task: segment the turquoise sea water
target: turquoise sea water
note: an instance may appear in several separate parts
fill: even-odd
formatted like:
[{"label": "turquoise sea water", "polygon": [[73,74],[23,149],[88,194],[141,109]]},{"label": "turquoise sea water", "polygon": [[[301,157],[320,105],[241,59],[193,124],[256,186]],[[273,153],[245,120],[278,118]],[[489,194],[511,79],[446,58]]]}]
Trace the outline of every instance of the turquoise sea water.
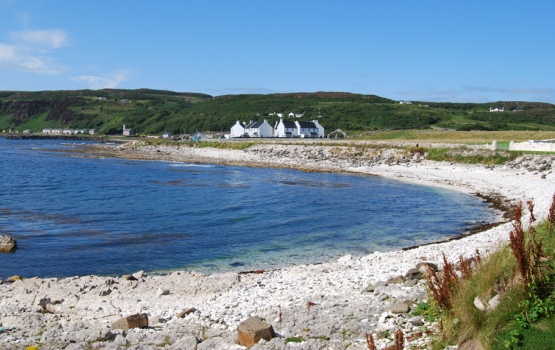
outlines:
[{"label": "turquoise sea water", "polygon": [[0,137],[0,232],[13,236],[19,242],[16,253],[0,254],[0,278],[18,274],[23,277],[57,277],[90,274],[117,275],[144,270],[153,273],[165,273],[174,270],[195,270],[209,273],[222,271],[262,269],[300,263],[322,262],[347,254],[362,255],[378,250],[390,250],[444,239],[458,235],[476,226],[493,220],[494,214],[481,199],[447,190],[413,185],[378,177],[328,173],[308,173],[292,170],[191,164],[157,161],[139,161],[77,157],[62,151],[79,146],[80,142],[6,140]]}]

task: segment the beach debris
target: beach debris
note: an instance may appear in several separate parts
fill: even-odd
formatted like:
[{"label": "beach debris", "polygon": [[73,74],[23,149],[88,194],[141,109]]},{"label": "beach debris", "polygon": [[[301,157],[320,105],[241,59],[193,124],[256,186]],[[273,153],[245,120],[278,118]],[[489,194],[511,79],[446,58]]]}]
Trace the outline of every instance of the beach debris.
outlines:
[{"label": "beach debris", "polygon": [[10,252],[14,251],[17,247],[17,243],[16,242],[12,237],[5,235],[0,235],[0,252]]},{"label": "beach debris", "polygon": [[145,313],[141,314],[134,314],[120,319],[112,324],[112,329],[120,329],[124,331],[128,331],[129,329],[136,328],[144,328],[148,327],[148,315]]},{"label": "beach debris", "polygon": [[265,339],[267,341],[271,340],[275,335],[272,325],[264,321],[258,316],[254,316],[240,323],[238,327],[237,326],[238,336],[237,341],[239,345],[245,346],[249,349],[261,339]]},{"label": "beach debris", "polygon": [[196,311],[198,310],[195,308],[188,308],[183,310],[176,316],[179,318],[183,318],[187,315]]}]

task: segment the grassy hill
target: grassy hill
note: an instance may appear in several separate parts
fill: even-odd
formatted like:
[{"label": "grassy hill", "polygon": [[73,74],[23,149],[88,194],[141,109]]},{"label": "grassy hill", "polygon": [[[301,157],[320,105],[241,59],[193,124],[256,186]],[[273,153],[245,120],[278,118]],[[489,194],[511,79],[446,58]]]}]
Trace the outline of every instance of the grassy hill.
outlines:
[{"label": "grassy hill", "polygon": [[[245,121],[267,119],[272,125],[280,118],[272,113],[303,114],[302,120],[319,119],[328,132],[339,128],[351,132],[371,130],[428,128],[434,126],[459,130],[555,130],[555,105],[545,103],[503,102],[482,104],[414,102],[408,105],[374,95],[328,92],[257,95],[230,95],[214,97],[198,93],[182,93],[162,90],[139,89],[135,90],[105,89],[92,90],[24,92],[0,91],[0,129],[22,130],[26,129],[41,130],[46,127],[97,128],[104,134],[120,134],[122,124],[126,124],[140,133],[157,135],[167,130],[175,134],[209,130],[228,132],[236,120]],[[504,107],[506,112],[489,112],[489,107]]]}]

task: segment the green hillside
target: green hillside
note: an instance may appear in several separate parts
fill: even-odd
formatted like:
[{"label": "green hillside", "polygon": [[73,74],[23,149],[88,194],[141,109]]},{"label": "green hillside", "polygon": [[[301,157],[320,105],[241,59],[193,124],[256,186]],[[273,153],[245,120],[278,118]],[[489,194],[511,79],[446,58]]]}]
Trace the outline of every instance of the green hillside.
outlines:
[{"label": "green hillside", "polygon": [[[182,93],[163,90],[140,89],[136,90],[106,89],[93,90],[25,92],[0,91],[0,129],[22,130],[27,129],[39,131],[45,128],[98,128],[101,134],[121,134],[122,124],[127,124],[141,134],[159,134],[167,130],[175,134],[190,133],[199,130],[228,131],[236,120],[245,121],[267,119],[272,126],[279,118],[275,113],[293,114],[303,114],[302,120],[318,119],[328,132],[340,128],[347,131],[356,131],[389,129],[428,128],[433,125],[458,130],[555,130],[555,105],[545,103],[503,102],[482,104],[414,102],[409,105],[373,95],[328,92],[255,95],[230,95],[214,97],[198,93]],[[490,107],[504,107],[505,112],[489,112]]]}]

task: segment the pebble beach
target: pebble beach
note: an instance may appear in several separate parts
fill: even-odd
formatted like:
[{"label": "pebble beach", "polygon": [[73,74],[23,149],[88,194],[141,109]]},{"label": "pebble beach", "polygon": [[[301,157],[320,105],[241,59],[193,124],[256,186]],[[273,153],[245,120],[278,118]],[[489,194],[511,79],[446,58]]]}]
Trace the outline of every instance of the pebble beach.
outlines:
[{"label": "pebble beach", "polygon": [[[344,256],[336,260],[307,265],[289,266],[273,270],[259,270],[206,275],[196,272],[174,272],[168,275],[150,275],[142,271],[130,271],[126,276],[78,276],[66,278],[16,278],[0,283],[0,349],[21,349],[36,346],[40,349],[247,349],[237,343],[237,327],[244,320],[256,315],[272,325],[277,337],[269,341],[262,340],[251,349],[367,349],[366,334],[375,334],[378,349],[393,345],[392,334],[400,328],[405,335],[405,348],[425,348],[437,326],[406,312],[427,298],[424,278],[411,278],[409,271],[424,262],[436,264],[441,269],[444,254],[449,261],[472,257],[477,250],[485,256],[507,242],[511,224],[500,210],[498,221],[480,232],[451,240],[398,251],[376,252],[366,256]],[[165,145],[146,146],[134,141],[125,144],[96,146],[74,156],[119,157],[135,159],[290,168],[312,171],[349,172],[383,177],[416,184],[447,188],[496,201],[498,207],[509,207],[520,201],[534,203],[536,219],[545,218],[555,192],[554,155],[524,155],[504,165],[467,165],[425,160],[425,155],[407,153],[405,148],[327,146],[288,144],[256,144],[244,150],[237,150]],[[112,326],[116,321],[133,314],[147,314],[148,327],[125,330]]]}]

